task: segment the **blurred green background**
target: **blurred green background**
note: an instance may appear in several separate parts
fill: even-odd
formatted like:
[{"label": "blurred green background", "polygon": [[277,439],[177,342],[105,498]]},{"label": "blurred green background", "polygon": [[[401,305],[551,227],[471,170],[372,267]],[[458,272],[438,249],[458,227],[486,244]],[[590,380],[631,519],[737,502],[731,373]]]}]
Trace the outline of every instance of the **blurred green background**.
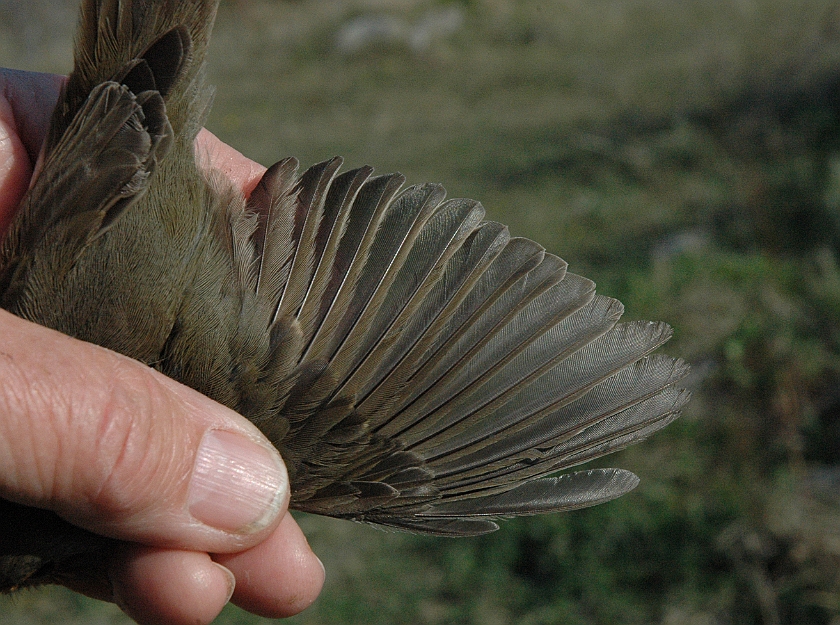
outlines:
[{"label": "blurred green background", "polygon": [[[514,234],[534,238],[627,306],[626,318],[666,319],[676,331],[665,351],[691,361],[693,398],[682,419],[655,437],[601,464],[630,468],[643,478],[640,488],[618,501],[576,513],[505,522],[499,532],[477,539],[429,539],[302,515],[299,522],[328,569],[322,598],[291,623],[670,624],[840,624],[840,70],[840,4],[835,0],[390,0],[223,0],[210,58],[210,76],[219,89],[208,128],[264,165],[293,154],[306,166],[340,153],[351,168],[365,163],[405,173],[410,182],[442,181],[452,195],[482,200],[491,218],[507,223]],[[0,66],[67,73],[76,0],[0,0]],[[0,623],[125,623],[118,610],[56,588],[0,599]],[[265,621],[228,606],[218,622],[250,624]]]}]

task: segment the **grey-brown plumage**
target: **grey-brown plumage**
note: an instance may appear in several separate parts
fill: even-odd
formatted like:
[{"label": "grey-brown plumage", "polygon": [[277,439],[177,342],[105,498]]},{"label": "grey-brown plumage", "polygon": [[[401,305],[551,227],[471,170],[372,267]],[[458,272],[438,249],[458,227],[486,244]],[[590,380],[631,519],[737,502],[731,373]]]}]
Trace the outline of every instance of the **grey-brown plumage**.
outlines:
[{"label": "grey-brown plumage", "polygon": [[[618,301],[595,294],[593,282],[566,271],[566,263],[530,240],[510,237],[506,226],[484,220],[483,206],[471,200],[447,200],[440,185],[403,186],[402,175],[373,176],[368,166],[340,174],[338,157],[297,174],[297,162],[288,158],[270,168],[247,200],[219,176],[197,170],[192,143],[205,117],[211,93],[204,82],[203,61],[216,1],[85,0],[72,74],[53,116],[43,165],[1,250],[0,304],[17,315],[129,355],[235,409],[258,425],[281,451],[290,471],[294,509],[426,533],[456,536],[494,531],[494,518],[575,509],[613,499],[635,487],[638,478],[623,469],[600,469],[545,477],[636,442],[675,419],[688,394],[674,386],[688,368],[678,360],[649,354],[669,338],[671,329],[660,323],[617,323],[623,309]],[[109,542],[75,531],[62,543],[60,522],[48,547],[31,540],[0,539],[0,589],[66,579],[93,549],[108,548]],[[5,519],[33,511],[9,504]]]}]

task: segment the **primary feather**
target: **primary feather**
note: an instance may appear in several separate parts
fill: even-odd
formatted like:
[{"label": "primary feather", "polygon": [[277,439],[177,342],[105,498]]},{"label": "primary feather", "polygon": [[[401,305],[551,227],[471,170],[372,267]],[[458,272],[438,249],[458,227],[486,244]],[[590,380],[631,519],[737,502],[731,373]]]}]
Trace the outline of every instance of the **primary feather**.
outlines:
[{"label": "primary feather", "polygon": [[[215,1],[84,0],[73,72],[53,117],[43,169],[35,181],[1,250],[0,303],[20,316],[132,356],[242,413],[260,427],[280,450],[290,470],[293,509],[444,536],[479,534],[497,529],[494,518],[569,510],[607,501],[631,490],[639,480],[624,469],[599,469],[549,476],[640,440],[676,418],[688,395],[674,385],[687,373],[684,363],[650,353],[671,336],[665,323],[617,323],[624,308],[615,300],[594,294],[594,283],[567,271],[566,263],[530,240],[510,237],[506,226],[484,220],[484,208],[473,200],[447,200],[441,185],[403,186],[402,175],[373,176],[369,166],[339,174],[342,159],[334,158],[298,174],[294,158],[271,166],[247,200],[217,174],[199,172],[191,150],[211,97],[204,82],[203,59],[216,7]],[[45,577],[45,568],[13,582],[19,585]]]}]

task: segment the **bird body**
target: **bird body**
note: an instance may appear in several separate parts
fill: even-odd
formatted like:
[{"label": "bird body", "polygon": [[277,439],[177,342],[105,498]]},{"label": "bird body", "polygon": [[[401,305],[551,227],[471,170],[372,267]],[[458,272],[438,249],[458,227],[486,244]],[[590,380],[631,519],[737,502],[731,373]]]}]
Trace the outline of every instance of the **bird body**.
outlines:
[{"label": "bird body", "polygon": [[[593,282],[566,271],[566,263],[530,240],[512,237],[504,225],[484,220],[484,208],[473,200],[447,199],[441,185],[404,186],[401,174],[374,176],[370,166],[339,173],[342,159],[332,158],[299,174],[297,161],[287,158],[270,167],[247,199],[219,174],[198,168],[193,145],[212,98],[204,77],[204,59],[217,1],[84,0],[74,67],[52,119],[40,169],[0,250],[0,305],[19,316],[132,357],[234,409],[255,423],[281,451],[290,473],[293,509],[413,531],[452,536],[480,534],[497,529],[494,518],[576,509],[615,498],[635,487],[638,478],[623,469],[600,469],[550,476],[640,440],[676,418],[688,394],[674,385],[688,370],[681,361],[650,354],[671,336],[663,323],[617,323],[624,309],[618,301],[595,294]],[[81,539],[59,556],[0,543],[0,589],[56,580],[70,559],[108,546],[108,539]]]}]

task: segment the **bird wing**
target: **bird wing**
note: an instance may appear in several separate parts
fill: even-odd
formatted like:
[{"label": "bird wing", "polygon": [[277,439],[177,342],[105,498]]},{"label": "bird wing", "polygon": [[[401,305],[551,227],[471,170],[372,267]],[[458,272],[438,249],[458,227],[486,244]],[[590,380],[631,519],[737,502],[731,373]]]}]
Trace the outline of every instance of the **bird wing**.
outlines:
[{"label": "bird wing", "polygon": [[37,176],[32,187],[25,196],[0,250],[0,290],[3,307],[10,307],[20,296],[28,281],[32,255],[37,251],[44,254],[43,261],[56,281],[61,281],[88,245],[112,226],[124,211],[147,192],[150,179],[159,159],[170,149],[172,132],[161,96],[154,88],[154,80],[144,89],[136,70],[146,69],[144,65],[134,67],[134,89],[121,82],[107,81],[96,86],[71,121],[67,130],[45,155],[42,169],[50,175]]},{"label": "bird wing", "polygon": [[135,357],[252,419],[273,442],[286,460],[292,483],[292,506],[300,510],[433,534],[462,535],[493,531],[495,518],[578,508],[621,496],[638,482],[631,473],[613,468],[555,474],[638,441],[675,419],[689,395],[675,385],[688,369],[682,362],[651,354],[672,335],[667,324],[618,321],[624,309],[618,301],[595,294],[594,283],[567,271],[566,262],[489,220],[478,201],[447,198],[440,184],[406,186],[400,174],[374,176],[370,166],[340,173],[341,159],[333,158],[298,174],[294,158],[271,166],[247,200],[220,176],[197,171],[193,141],[209,105],[209,89],[203,85],[203,59],[216,1],[84,0],[75,67],[50,124],[44,172],[36,180],[0,257],[0,304],[29,319]]},{"label": "bird wing", "polygon": [[[567,271],[566,263],[528,239],[510,237],[506,226],[484,219],[484,208],[473,200],[446,199],[442,186],[430,184],[402,188],[402,175],[373,176],[369,166],[339,174],[340,158],[318,164],[298,176],[295,161],[287,158],[268,170],[237,223],[250,220],[251,227],[239,228],[249,245],[237,245],[240,281],[249,285],[242,314],[253,330],[234,334],[234,341],[261,334],[274,337],[260,361],[259,379],[271,381],[272,395],[244,399],[239,408],[260,426],[284,454],[292,479],[292,508],[432,534],[467,535],[495,530],[494,518],[580,508],[621,496],[637,484],[634,474],[618,469],[584,470],[551,478],[556,473],[624,447],[653,433],[676,418],[689,395],[675,385],[688,371],[684,362],[652,353],[672,335],[666,323],[618,322],[624,309],[618,301],[595,294],[593,282]],[[253,349],[232,347],[234,353],[253,367]]]}]

